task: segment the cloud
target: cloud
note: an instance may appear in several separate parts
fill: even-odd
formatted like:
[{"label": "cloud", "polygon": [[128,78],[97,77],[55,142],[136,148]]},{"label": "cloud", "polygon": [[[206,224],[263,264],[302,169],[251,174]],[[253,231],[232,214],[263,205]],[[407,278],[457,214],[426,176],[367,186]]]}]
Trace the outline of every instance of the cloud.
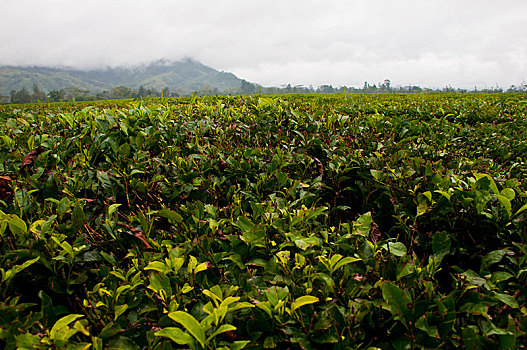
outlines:
[{"label": "cloud", "polygon": [[176,59],[192,57],[221,70],[231,71],[243,78],[267,85],[294,84],[362,84],[364,80],[375,82],[389,77],[394,84],[420,84],[439,87],[447,85],[471,87],[482,84],[507,86],[526,79],[527,45],[527,3],[523,0],[505,0],[498,2],[486,0],[442,1],[402,0],[398,1],[314,0],[267,1],[213,0],[196,1],[144,0],[81,1],[49,0],[3,0],[0,4],[0,64],[23,65],[65,65],[79,67],[130,65],[162,58]]}]

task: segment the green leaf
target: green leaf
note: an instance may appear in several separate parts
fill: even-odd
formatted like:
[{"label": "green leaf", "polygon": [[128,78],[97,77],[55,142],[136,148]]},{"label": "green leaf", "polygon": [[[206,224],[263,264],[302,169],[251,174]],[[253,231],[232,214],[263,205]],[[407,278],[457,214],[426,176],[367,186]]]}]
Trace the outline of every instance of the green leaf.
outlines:
[{"label": "green leaf", "polygon": [[372,219],[371,212],[367,212],[359,217],[353,224],[353,232],[357,234],[359,234],[365,236],[369,235],[371,229]]},{"label": "green leaf", "polygon": [[183,331],[179,328],[175,327],[166,327],[154,333],[155,336],[161,337],[165,337],[170,339],[176,343],[180,345],[189,345],[193,344],[193,338],[188,334]]},{"label": "green leaf", "polygon": [[515,191],[513,189],[509,188],[506,188],[501,191],[501,195],[505,197],[510,201],[512,201],[515,197]]},{"label": "green leaf", "polygon": [[79,229],[83,224],[85,219],[85,215],[83,210],[81,206],[77,203],[74,208],[73,212],[72,213],[72,223],[74,228]]},{"label": "green leaf", "polygon": [[345,257],[341,259],[333,266],[332,271],[333,272],[343,266],[354,262],[361,261],[362,259],[354,257]]},{"label": "green leaf", "polygon": [[116,321],[120,315],[121,315],[128,309],[128,305],[127,304],[123,304],[116,307],[115,308],[115,312],[114,321]]},{"label": "green leaf", "polygon": [[247,218],[243,216],[240,216],[234,225],[239,228],[244,232],[248,232],[253,230],[255,226],[255,224]]},{"label": "green leaf", "polygon": [[119,336],[119,337],[108,344],[107,348],[104,349],[111,350],[140,350],[141,348],[131,339],[127,337],[123,336]]},{"label": "green leaf", "polygon": [[44,321],[44,325],[46,325],[50,326],[56,322],[57,318],[56,314],[54,310],[52,299],[43,291],[41,290],[38,294],[38,295],[42,301],[41,313],[42,313]]},{"label": "green leaf", "polygon": [[451,196],[447,191],[436,190],[433,192],[441,194],[444,197],[450,202]]},{"label": "green leaf", "polygon": [[52,328],[49,334],[50,339],[55,340],[67,340],[69,333],[69,329],[68,325],[78,319],[84,316],[80,314],[71,314],[66,316],[65,316],[58,320]]},{"label": "green leaf", "polygon": [[16,341],[17,349],[25,350],[28,349],[37,349],[42,348],[38,345],[42,345],[41,343],[41,339],[39,336],[30,334],[31,333],[24,333],[26,334],[21,334],[17,336],[16,337]]},{"label": "green leaf", "polygon": [[117,209],[122,205],[117,203],[116,203],[111,205],[110,205],[108,209],[108,216],[110,216],[111,217],[113,213],[117,211]]},{"label": "green leaf", "polygon": [[383,172],[378,170],[372,169],[370,169],[370,172],[372,176],[375,180],[380,182],[381,181],[383,180],[384,176],[383,177]]},{"label": "green leaf", "polygon": [[502,206],[505,208],[508,215],[509,218],[512,214],[512,208],[510,200],[506,197],[502,195],[498,194],[496,194],[496,196]]},{"label": "green leaf", "polygon": [[307,237],[297,236],[294,238],[294,242],[297,247],[303,250],[305,250],[310,247],[319,244],[319,240],[315,237]]},{"label": "green leaf", "polygon": [[196,267],[194,271],[195,275],[196,274],[199,272],[207,270],[207,266],[208,266],[206,262],[202,263],[196,266]]},{"label": "green leaf", "polygon": [[161,273],[167,273],[167,268],[166,264],[160,261],[152,261],[143,269],[146,270],[152,270],[157,271]]},{"label": "green leaf", "polygon": [[235,326],[228,324],[224,324],[217,328],[217,330],[215,331],[207,338],[206,343],[209,343],[209,341],[219,334],[229,331],[233,331],[237,329]]},{"label": "green leaf", "polygon": [[492,265],[501,261],[506,254],[510,252],[510,251],[505,249],[501,249],[499,250],[495,250],[488,253],[482,260],[482,265],[481,269],[483,270]]},{"label": "green leaf", "polygon": [[498,293],[495,292],[491,295],[495,298],[499,300],[512,308],[518,308],[518,303],[514,297],[510,295],[506,294]]},{"label": "green leaf", "polygon": [[407,254],[407,250],[404,244],[400,242],[389,242],[382,247],[387,250],[392,254],[396,256],[401,257]]},{"label": "green leaf", "polygon": [[524,204],[521,208],[516,211],[515,215],[517,215],[526,210],[527,210],[527,204]]},{"label": "green leaf", "polygon": [[335,287],[335,283],[333,279],[328,275],[323,273],[319,273],[318,272],[317,277],[323,280],[328,286],[328,287],[333,288]]},{"label": "green leaf", "polygon": [[158,216],[166,218],[177,223],[181,223],[183,220],[182,216],[178,213],[172,210],[165,208],[157,212],[157,214]]},{"label": "green leaf", "polygon": [[407,319],[413,315],[413,306],[412,301],[410,297],[407,293],[397,286],[391,282],[389,281],[383,283],[381,288],[384,300],[386,301],[391,308],[392,314],[395,316],[402,316],[401,320],[406,324]]},{"label": "green leaf", "polygon": [[307,295],[306,296],[302,296],[296,299],[295,300],[291,305],[291,314],[293,314],[296,309],[305,305],[312,304],[317,302],[320,300],[316,297]]},{"label": "green leaf", "polygon": [[272,317],[272,312],[271,303],[268,301],[264,301],[266,302],[258,302],[256,305],[256,307],[266,312],[271,319]]},{"label": "green leaf", "polygon": [[170,318],[179,323],[199,342],[202,347],[205,347],[206,340],[204,331],[198,321],[191,315],[185,312],[181,311],[177,311],[167,314]]},{"label": "green leaf", "polygon": [[150,289],[162,296],[166,297],[172,294],[172,289],[170,283],[170,278],[164,274],[163,274],[155,272],[149,276],[150,284],[148,287]]},{"label": "green leaf", "polygon": [[40,259],[40,257],[36,257],[38,258],[31,259],[24,262],[23,264],[14,266],[12,269],[14,274],[15,274],[20,272],[34,263]]},{"label": "green leaf", "polygon": [[239,341],[234,341],[230,346],[230,350],[242,350],[240,349],[246,348],[244,347],[250,343],[250,341],[248,340],[241,340]]},{"label": "green leaf", "polygon": [[490,175],[486,174],[479,173],[475,173],[474,175],[476,179],[476,181],[478,181],[483,178],[484,178],[488,179],[489,183],[489,187],[493,192],[496,195],[500,194],[500,193],[494,180]]},{"label": "green leaf", "polygon": [[416,328],[421,330],[425,332],[429,336],[433,338],[439,338],[439,334],[438,330],[436,326],[429,326],[425,315],[423,315],[416,321],[415,326]]},{"label": "green leaf", "polygon": [[14,235],[23,235],[27,234],[27,226],[25,222],[16,215],[12,215],[9,221],[8,222],[9,227],[11,231]]},{"label": "green leaf", "polygon": [[109,322],[101,331],[98,336],[100,338],[104,340],[109,339],[111,338],[117,334],[122,330],[121,326],[117,323],[111,322]]},{"label": "green leaf", "polygon": [[444,232],[434,234],[432,238],[432,247],[435,259],[438,266],[444,257],[445,256],[450,253],[451,242],[448,234]]},{"label": "green leaf", "polygon": [[239,216],[235,224],[234,225],[242,230],[241,239],[245,242],[250,244],[261,245],[263,240],[265,237],[266,233],[265,229],[261,228],[260,226],[255,224],[251,221],[245,217]]}]

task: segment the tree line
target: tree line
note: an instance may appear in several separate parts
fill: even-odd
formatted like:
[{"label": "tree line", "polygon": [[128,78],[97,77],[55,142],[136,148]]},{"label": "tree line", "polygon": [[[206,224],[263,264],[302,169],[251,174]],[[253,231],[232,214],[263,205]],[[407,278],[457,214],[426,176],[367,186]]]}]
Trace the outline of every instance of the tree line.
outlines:
[{"label": "tree line", "polygon": [[[382,83],[374,84],[365,83],[361,88],[344,86],[334,87],[330,85],[321,85],[316,88],[309,86],[285,84],[279,87],[266,87],[243,80],[239,89],[227,91],[221,91],[217,88],[203,88],[192,93],[201,96],[232,94],[250,94],[259,93],[263,94],[318,93],[407,93],[434,92],[456,92],[460,93],[475,92],[487,93],[508,92],[527,92],[527,83],[512,86],[505,91],[499,87],[482,89],[456,89],[449,86],[439,89],[423,88],[419,86],[402,86],[392,87],[390,79],[385,79]],[[175,90],[171,91],[168,86],[159,91],[154,88],[146,88],[142,85],[137,89],[121,86],[115,87],[110,90],[94,93],[88,90],[75,87],[70,87],[44,93],[35,83],[31,92],[25,87],[17,91],[12,89],[8,101],[5,97],[0,103],[13,103],[17,104],[70,101],[89,101],[115,99],[128,99],[158,97],[176,97],[190,94]]]}]

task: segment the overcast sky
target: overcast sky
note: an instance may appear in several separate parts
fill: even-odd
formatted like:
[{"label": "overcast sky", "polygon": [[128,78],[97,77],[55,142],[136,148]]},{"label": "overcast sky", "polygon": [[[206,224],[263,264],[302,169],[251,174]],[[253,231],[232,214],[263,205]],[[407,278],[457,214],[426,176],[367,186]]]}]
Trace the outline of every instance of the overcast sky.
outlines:
[{"label": "overcast sky", "polygon": [[241,78],[268,86],[277,86],[288,83],[318,86],[322,84],[361,86],[367,81],[372,84],[389,78],[393,85],[417,85],[429,87],[443,87],[449,85],[463,88],[500,86],[504,88],[527,81],[527,0],[302,0],[268,0],[264,1],[238,0],[45,0],[0,0],[0,65],[64,65],[78,68],[137,64],[163,58],[175,60],[188,56],[217,69],[232,72]]}]

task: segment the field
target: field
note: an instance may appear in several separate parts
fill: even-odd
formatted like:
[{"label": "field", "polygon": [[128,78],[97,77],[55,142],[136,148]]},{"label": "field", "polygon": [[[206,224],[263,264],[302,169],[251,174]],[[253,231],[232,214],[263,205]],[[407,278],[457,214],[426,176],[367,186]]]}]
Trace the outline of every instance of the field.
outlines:
[{"label": "field", "polygon": [[376,94],[370,95],[338,95],[238,96],[6,106],[0,107],[0,347],[7,349],[227,349],[276,348],[280,349],[429,348],[520,348],[527,343],[527,98],[525,94]]}]

